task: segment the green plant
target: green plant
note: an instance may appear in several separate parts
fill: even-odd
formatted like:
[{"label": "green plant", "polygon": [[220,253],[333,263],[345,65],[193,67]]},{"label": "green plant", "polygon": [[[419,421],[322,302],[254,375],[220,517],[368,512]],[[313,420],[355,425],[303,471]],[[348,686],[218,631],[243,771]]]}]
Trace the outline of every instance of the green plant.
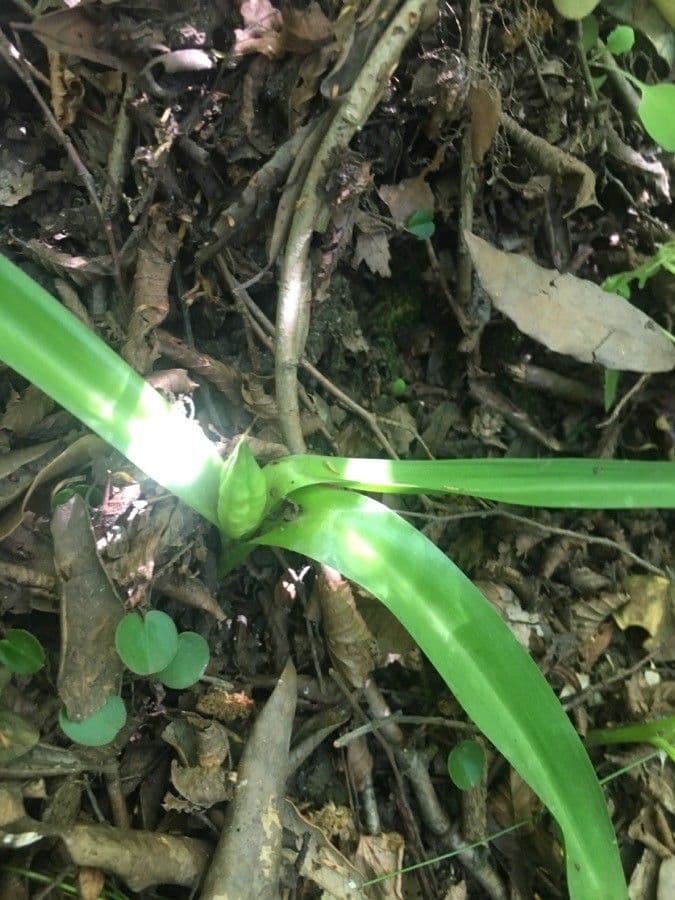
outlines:
[{"label": "green plant", "polygon": [[[640,92],[640,99],[637,110],[637,114],[645,131],[658,144],[668,152],[675,152],[675,146],[675,84],[665,82],[652,85],[647,84],[617,64],[613,57],[627,53],[633,46],[635,39],[634,31],[630,26],[622,25],[616,26],[608,36],[606,42],[600,41],[597,21],[594,16],[588,16],[582,24],[582,49],[588,56],[588,63],[605,71],[616,71]],[[594,84],[598,88],[604,83],[604,79]],[[567,16],[572,19],[580,16]]]},{"label": "green plant", "polygon": [[[675,506],[674,464],[591,460],[462,460],[419,463],[292,456],[260,468],[251,453],[236,494],[251,501],[238,532],[253,534],[244,542],[225,541],[226,565],[232,566],[257,544],[284,547],[336,568],[380,598],[410,632],[476,724],[525,779],[557,818],[565,841],[569,888],[574,899],[618,900],[627,894],[617,848],[603,795],[584,747],[545,678],[483,595],[439,549],[389,508],[355,491],[462,494],[539,506],[630,508]],[[233,479],[200,429],[173,411],[135,372],[16,266],[0,256],[0,358],[53,397],[154,478],[218,526]],[[265,482],[265,505],[260,511],[261,473]],[[289,499],[296,513],[288,517],[282,505]]]},{"label": "green plant", "polygon": [[30,633],[21,629],[10,629],[0,641],[0,665],[4,666],[9,672],[25,675],[35,673],[41,669],[45,661],[45,652],[39,641]]},{"label": "green plant", "polygon": [[405,230],[417,237],[420,240],[426,240],[432,237],[435,232],[435,224],[433,220],[433,211],[429,210],[418,210],[409,217],[405,224]]},{"label": "green plant", "polygon": [[74,720],[69,718],[64,710],[59,711],[59,724],[64,733],[74,742],[87,746],[102,746],[111,742],[124,725],[127,717],[125,705],[121,698],[116,695],[111,695],[106,701],[102,707],[91,715],[80,720]]},{"label": "green plant", "polygon": [[465,740],[452,749],[448,757],[448,772],[453,783],[461,790],[465,791],[479,784],[482,778],[485,764],[485,752],[481,744],[474,740]]},{"label": "green plant", "polygon": [[[669,241],[658,248],[657,252],[634,269],[617,273],[606,278],[602,284],[603,290],[617,294],[625,299],[630,301],[632,281],[637,281],[639,289],[643,289],[647,281],[662,270],[675,274],[675,241]],[[617,370],[606,370],[604,377],[604,404],[606,412],[610,409],[616,399],[620,374]],[[663,328],[663,332],[670,340],[675,341],[675,337]]]},{"label": "green plant", "polygon": [[634,723],[613,728],[590,730],[585,741],[590,745],[601,745],[623,743],[649,743],[657,749],[667,753],[671,760],[675,763],[675,716],[669,716],[657,720],[640,723]]}]

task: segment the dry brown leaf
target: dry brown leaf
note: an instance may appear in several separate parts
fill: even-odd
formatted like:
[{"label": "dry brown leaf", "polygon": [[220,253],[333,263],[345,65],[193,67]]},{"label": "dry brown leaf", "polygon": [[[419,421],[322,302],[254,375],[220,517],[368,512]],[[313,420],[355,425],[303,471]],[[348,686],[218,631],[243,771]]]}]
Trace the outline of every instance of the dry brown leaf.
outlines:
[{"label": "dry brown leaf", "polygon": [[512,320],[522,332],[539,341],[555,352],[571,356],[581,361],[623,371],[650,372],[668,371],[675,367],[675,346],[664,336],[656,322],[619,296],[605,292],[597,285],[589,281],[541,267],[525,256],[502,252],[474,234],[464,233],[479,280],[497,309]]},{"label": "dry brown leaf", "polygon": [[29,385],[23,394],[12,392],[8,401],[5,412],[0,419],[0,428],[9,430],[19,437],[23,437],[29,434],[33,426],[41,422],[45,416],[51,412],[54,407],[54,401],[33,385]]},{"label": "dry brown leaf", "polygon": [[[405,842],[401,834],[394,832],[385,832],[375,835],[362,835],[355,853],[354,862],[357,867],[366,877],[371,878],[398,871],[402,867]],[[398,874],[375,885],[372,896],[378,900],[402,900],[403,896],[402,889],[401,874]]]},{"label": "dry brown leaf", "polygon": [[468,99],[468,104],[471,111],[471,141],[473,162],[479,166],[491,146],[497,131],[501,110],[501,94],[498,88],[485,78],[470,88]]},{"label": "dry brown leaf", "polygon": [[357,236],[352,264],[355,269],[363,261],[374,274],[387,278],[391,277],[390,261],[391,257],[387,233],[383,231],[368,233],[360,231]]},{"label": "dry brown leaf", "polygon": [[675,660],[675,590],[671,581],[664,577],[653,575],[635,575],[624,578],[623,585],[630,598],[628,603],[613,615],[622,631],[631,626],[637,626],[645,630],[650,636],[644,643],[645,650],[654,651],[656,660]]},{"label": "dry brown leaf", "polygon": [[85,90],[82,80],[71,71],[64,63],[63,56],[56,51],[48,49],[49,71],[52,107],[59,125],[64,129],[74,123],[79,109],[84,98]]},{"label": "dry brown leaf", "polygon": [[419,211],[433,211],[435,206],[433,192],[422,176],[405,179],[395,185],[382,185],[378,190],[378,195],[389,208],[392,217],[399,227],[403,227],[412,214]]},{"label": "dry brown leaf", "polygon": [[136,56],[122,57],[106,50],[101,49],[109,36],[109,24],[95,11],[82,4],[70,9],[60,10],[38,17],[29,25],[21,25],[22,30],[29,30],[51,50],[88,60],[108,67],[135,74],[142,68],[143,58]]},{"label": "dry brown leaf", "polygon": [[318,3],[313,0],[306,9],[298,9],[287,4],[283,10],[282,40],[285,49],[289,52],[300,55],[307,55],[331,39],[333,34],[333,27],[329,19],[325,16]]}]

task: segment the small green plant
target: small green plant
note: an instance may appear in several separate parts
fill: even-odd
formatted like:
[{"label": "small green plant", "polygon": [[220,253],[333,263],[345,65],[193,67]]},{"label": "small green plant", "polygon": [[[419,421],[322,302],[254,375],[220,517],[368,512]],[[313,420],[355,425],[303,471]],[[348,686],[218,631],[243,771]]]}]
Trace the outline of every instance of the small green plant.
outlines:
[{"label": "small green plant", "polygon": [[634,723],[613,728],[591,730],[586,737],[586,743],[590,745],[603,745],[625,743],[649,743],[657,749],[668,754],[671,760],[675,763],[675,715],[656,720],[640,723]]},{"label": "small green plant", "polygon": [[412,234],[420,240],[426,240],[432,237],[435,232],[435,224],[433,220],[433,211],[429,210],[418,210],[409,217],[405,224],[405,230]]},{"label": "small green plant", "polygon": [[103,706],[90,716],[79,720],[70,719],[64,710],[59,711],[59,724],[64,733],[74,742],[87,746],[102,746],[111,742],[125,724],[127,716],[125,705],[121,698],[115,694],[108,698]]},{"label": "small green plant", "polygon": [[[251,453],[239,448],[234,463],[223,463],[201,429],[178,414],[116,354],[16,266],[0,256],[0,359],[28,378],[154,478],[221,529],[224,541],[224,567],[232,567],[256,546],[276,546],[308,556],[339,571],[377,596],[402,622],[481,731],[521,774],[556,818],[564,836],[569,890],[574,900],[620,900],[627,896],[618,850],[601,788],[581,741],[547,681],[489,602],[441,550],[392,510],[360,492],[464,494],[525,505],[593,508],[675,507],[675,467],[673,463],[564,459],[489,459],[422,462],[292,455],[261,468]],[[183,642],[196,657],[193,638],[179,641],[176,656],[162,671],[171,685],[185,680],[177,656]],[[147,670],[150,652],[144,627],[133,625],[133,635]],[[233,521],[233,495],[243,506],[243,515]],[[111,698],[113,716],[124,710],[120,700]]]},{"label": "small green plant", "polygon": [[[638,90],[641,96],[637,111],[638,116],[646,133],[667,152],[675,152],[675,84],[662,82],[654,85],[647,84],[619,65],[613,57],[624,55],[632,49],[635,41],[635,32],[630,26],[622,25],[616,26],[609,34],[605,43],[600,39],[597,21],[594,16],[590,15],[582,22],[582,46],[588,57],[588,64],[606,71],[616,70]],[[605,78],[595,82],[595,87],[601,87]],[[577,14],[568,18],[581,18]]]},{"label": "small green plant", "polygon": [[127,614],[120,622],[116,630],[115,642],[118,654],[127,668],[136,674],[145,676],[152,675],[167,687],[184,689],[196,683],[203,674],[209,661],[208,645],[204,638],[193,632],[183,632],[179,634],[171,617],[162,611],[152,610],[142,616],[136,612]]},{"label": "small green plant", "polygon": [[[616,294],[630,300],[632,283],[636,281],[639,289],[643,289],[647,281],[662,270],[675,274],[675,241],[670,241],[660,246],[655,254],[634,269],[614,274],[605,279],[602,285],[602,289]],[[619,382],[620,373],[615,370],[606,370],[604,378],[604,405],[607,412],[615,402]],[[675,341],[675,337],[663,328],[663,332],[670,340]]]},{"label": "small green plant", "polygon": [[481,744],[474,740],[466,740],[457,745],[450,753],[448,757],[448,770],[451,780],[460,790],[465,791],[479,784],[482,778],[485,764],[485,752]]},{"label": "small green plant", "polygon": [[4,666],[9,672],[24,675],[34,674],[42,668],[45,662],[45,652],[40,642],[30,633],[21,629],[10,629],[0,641],[0,665]]}]

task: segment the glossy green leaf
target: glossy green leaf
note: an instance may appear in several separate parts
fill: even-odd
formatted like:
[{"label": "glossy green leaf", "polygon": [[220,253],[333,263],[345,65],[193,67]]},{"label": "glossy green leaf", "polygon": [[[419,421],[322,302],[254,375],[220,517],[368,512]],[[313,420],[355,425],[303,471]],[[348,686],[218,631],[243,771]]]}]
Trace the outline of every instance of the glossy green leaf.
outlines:
[{"label": "glossy green leaf", "polygon": [[59,713],[59,725],[63,731],[73,742],[92,747],[102,746],[111,742],[126,722],[126,710],[122,699],[115,695],[108,698],[103,707],[89,717],[77,721],[69,718],[63,708]]},{"label": "glossy green leaf", "polygon": [[421,461],[400,461],[295,455],[270,463],[264,469],[270,495],[273,501],[292,495],[295,490],[314,484],[327,484],[373,492],[463,494],[508,503],[565,508],[675,508],[675,462],[653,462],[589,459],[489,459]]},{"label": "glossy green leaf", "polygon": [[435,225],[433,219],[433,212],[428,210],[419,210],[412,214],[407,221],[404,228],[420,240],[427,240],[435,233]]},{"label": "glossy green leaf", "polygon": [[462,742],[451,751],[448,757],[448,772],[453,782],[460,790],[465,791],[479,784],[482,778],[485,764],[485,752],[481,744],[473,740],[467,740]]},{"label": "glossy green leaf", "polygon": [[196,424],[185,417],[179,410],[173,411],[166,401],[117,354],[44,289],[0,253],[0,358],[64,407],[154,479],[185,501],[213,523],[217,523],[216,512],[221,461],[215,448]]},{"label": "glossy green leaf", "polygon": [[553,0],[553,4],[558,13],[565,18],[572,20],[582,19],[594,10],[600,0]]},{"label": "glossy green leaf", "polygon": [[296,519],[282,522],[252,542],[275,546],[303,554],[338,570],[377,596],[403,624],[446,682],[470,717],[535,791],[556,818],[564,835],[570,892],[576,900],[620,900],[627,896],[618,850],[602,792],[582,743],[546,680],[489,602],[450,560],[422,534],[382,504],[360,495],[328,488],[314,487],[294,492],[293,499],[301,509]]},{"label": "glossy green leaf", "polygon": [[173,620],[166,614],[157,610],[152,610],[142,617],[139,613],[129,613],[122,618],[117,627],[115,637],[115,643],[118,654],[127,668],[139,675],[147,675],[159,672],[167,667],[176,655],[178,648],[178,634]]},{"label": "glossy green leaf", "polygon": [[45,662],[45,652],[40,642],[29,632],[22,629],[10,629],[0,641],[0,664],[4,665],[9,671],[19,674],[33,674],[40,670]]},{"label": "glossy green leaf", "polygon": [[206,669],[209,659],[209,648],[205,639],[200,635],[194,632],[183,632],[178,635],[178,648],[174,657],[167,667],[156,673],[156,678],[166,686],[173,689],[184,689],[193,685],[200,679]]},{"label": "glossy green leaf", "polygon": [[675,84],[669,83],[663,83],[655,85],[642,85],[642,95],[638,110],[638,114],[646,131],[650,137],[664,149],[669,152],[675,152]]},{"label": "glossy green leaf", "polygon": [[629,52],[633,47],[635,40],[635,34],[632,27],[625,25],[618,25],[611,31],[607,37],[606,42],[607,49],[614,55],[620,55]]}]

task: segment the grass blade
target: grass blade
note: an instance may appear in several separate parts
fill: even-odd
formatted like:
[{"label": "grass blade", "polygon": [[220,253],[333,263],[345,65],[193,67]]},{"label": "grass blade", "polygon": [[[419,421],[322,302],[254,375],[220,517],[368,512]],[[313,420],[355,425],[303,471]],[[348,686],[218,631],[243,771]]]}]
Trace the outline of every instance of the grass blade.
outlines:
[{"label": "grass blade", "polygon": [[158,482],[181,498],[212,522],[217,523],[216,509],[221,461],[215,449],[198,426],[172,411],[164,399],[109,347],[38,284],[5,257],[0,254],[0,358],[51,397]]},{"label": "grass blade", "polygon": [[675,462],[666,462],[584,459],[494,459],[415,461],[398,461],[375,459],[356,459],[295,455],[275,461],[265,467],[269,490],[274,499],[287,496],[297,489],[314,484],[330,484],[364,491],[394,493],[437,493],[474,496],[514,504],[567,508],[675,508]]},{"label": "grass blade", "polygon": [[252,542],[292,550],[333,567],[377,596],[394,613],[432,662],[474,722],[527,781],[556,818],[564,834],[569,888],[574,900],[621,900],[627,894],[615,839],[604,798],[586,751],[546,680],[485,598],[452,562],[423,535],[380,503],[360,495],[323,487],[309,487],[292,495],[302,510],[296,519],[281,523]]}]

